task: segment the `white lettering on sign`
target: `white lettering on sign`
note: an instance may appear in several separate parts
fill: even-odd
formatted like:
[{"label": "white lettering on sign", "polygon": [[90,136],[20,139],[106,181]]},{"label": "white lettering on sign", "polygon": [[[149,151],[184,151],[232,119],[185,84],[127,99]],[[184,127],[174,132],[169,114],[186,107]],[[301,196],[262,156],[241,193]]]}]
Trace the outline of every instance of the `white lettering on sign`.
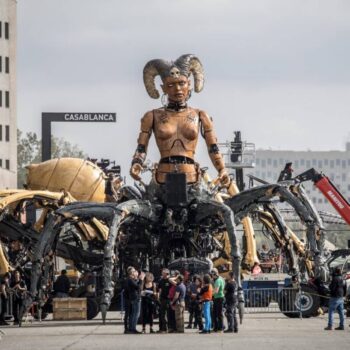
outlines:
[{"label": "white lettering on sign", "polygon": [[331,197],[333,201],[340,209],[344,209],[344,205],[341,202],[331,190],[327,191],[327,194]]},{"label": "white lettering on sign", "polygon": [[110,121],[113,122],[114,120],[113,116],[114,115],[106,113],[108,114],[94,113],[96,114],[90,113],[84,113],[86,114],[80,113],[66,113],[64,116],[65,121],[92,121],[90,122],[98,121],[102,121],[106,122]]}]

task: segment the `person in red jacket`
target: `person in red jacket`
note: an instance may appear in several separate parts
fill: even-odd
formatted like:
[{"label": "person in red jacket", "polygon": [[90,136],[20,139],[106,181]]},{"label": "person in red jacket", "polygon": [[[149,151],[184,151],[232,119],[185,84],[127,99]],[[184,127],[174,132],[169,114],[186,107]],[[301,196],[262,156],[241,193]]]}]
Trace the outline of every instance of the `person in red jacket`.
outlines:
[{"label": "person in red jacket", "polygon": [[203,314],[205,321],[204,327],[200,334],[206,334],[210,333],[212,323],[211,320],[211,308],[213,293],[212,281],[210,275],[206,274],[203,278],[203,285],[200,292],[201,299],[203,307]]}]

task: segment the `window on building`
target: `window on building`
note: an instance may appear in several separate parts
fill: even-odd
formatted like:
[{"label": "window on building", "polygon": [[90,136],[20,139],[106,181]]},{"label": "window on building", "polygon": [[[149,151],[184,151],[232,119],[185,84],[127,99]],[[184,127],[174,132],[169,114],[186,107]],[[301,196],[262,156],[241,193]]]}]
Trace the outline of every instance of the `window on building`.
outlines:
[{"label": "window on building", "polygon": [[342,160],[342,168],[345,169],[346,167],[346,160]]},{"label": "window on building", "polygon": [[10,104],[10,100],[9,91],[5,91],[5,107],[8,108],[9,108]]},{"label": "window on building", "polygon": [[[260,175],[260,171],[256,171],[256,176],[259,177]],[[350,185],[349,186],[350,188]]]},{"label": "window on building", "polygon": [[330,168],[334,168],[334,160],[330,160]]},{"label": "window on building", "polygon": [[344,172],[342,175],[342,181],[345,182],[346,180],[346,175]]},{"label": "window on building", "polygon": [[263,160],[262,158],[261,165],[264,169],[266,166],[266,160],[264,159]]},{"label": "window on building", "polygon": [[272,159],[270,158],[267,159],[267,164],[270,165],[272,164]]},{"label": "window on building", "polygon": [[277,167],[278,165],[277,159],[274,159],[273,162],[273,167]]},{"label": "window on building", "polygon": [[268,179],[271,179],[272,175],[273,174],[269,171],[268,170],[267,175]]},{"label": "window on building", "polygon": [[0,159],[0,168],[2,168],[2,159]]},{"label": "window on building", "polygon": [[2,92],[0,89],[0,107],[2,107]]},{"label": "window on building", "polygon": [[8,170],[10,170],[10,160],[6,159],[5,164],[5,168]]},{"label": "window on building", "polygon": [[317,201],[316,197],[313,197],[312,199],[313,203],[317,203]]},{"label": "window on building", "polygon": [[299,166],[299,160],[295,160],[295,164],[294,162],[296,168],[300,167]]},{"label": "window on building", "polygon": [[336,159],[336,166],[340,166],[340,159]]},{"label": "window on building", "polygon": [[328,159],[324,159],[324,165],[327,166],[328,166],[328,162],[329,164]]},{"label": "window on building", "polygon": [[256,158],[256,165],[260,165],[260,159],[258,158]]},{"label": "window on building", "polygon": [[318,168],[322,168],[322,160],[318,160]]},{"label": "window on building", "polygon": [[349,158],[347,164],[348,162],[348,166],[350,166],[350,160]]},{"label": "window on building", "polygon": [[311,167],[311,163],[310,160],[307,160],[306,163],[306,167],[309,168]]},{"label": "window on building", "polygon": [[324,198],[324,203],[328,203],[328,199],[326,198]]},{"label": "window on building", "polygon": [[348,191],[350,191],[350,185],[348,185]]},{"label": "window on building", "polygon": [[262,172],[262,176],[261,174],[262,179],[266,179],[266,173],[264,172]]},{"label": "window on building", "polygon": [[2,125],[0,125],[0,141],[2,141]]},{"label": "window on building", "polygon": [[316,159],[313,159],[312,162],[312,166],[316,166],[317,164],[317,163]]},{"label": "window on building", "polygon": [[322,203],[322,198],[318,198],[318,203]]},{"label": "window on building", "polygon": [[9,23],[7,22],[5,22],[5,28],[4,32],[5,36],[5,39],[9,39]]},{"label": "window on building", "polygon": [[2,36],[2,23],[0,20],[0,39]]},{"label": "window on building", "polygon": [[335,177],[336,176],[332,173],[331,172],[330,177],[331,181],[334,181]]},{"label": "window on building", "polygon": [[305,165],[305,160],[303,159],[300,160],[300,165],[303,166]]},{"label": "window on building", "polygon": [[0,56],[0,74],[2,71],[2,56]]},{"label": "window on building", "polygon": [[9,65],[9,57],[5,57],[5,73],[9,73],[9,68],[10,70]]},{"label": "window on building", "polygon": [[8,142],[10,141],[10,129],[9,125],[6,125],[5,128],[5,141]]}]

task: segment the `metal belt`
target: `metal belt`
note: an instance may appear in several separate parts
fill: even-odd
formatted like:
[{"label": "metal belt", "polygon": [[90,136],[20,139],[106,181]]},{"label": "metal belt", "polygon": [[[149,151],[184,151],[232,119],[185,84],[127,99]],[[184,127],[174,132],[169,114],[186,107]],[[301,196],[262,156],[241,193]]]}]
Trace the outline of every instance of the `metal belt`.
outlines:
[{"label": "metal belt", "polygon": [[190,158],[183,156],[174,156],[170,157],[162,158],[159,163],[164,164],[194,164],[194,160]]}]

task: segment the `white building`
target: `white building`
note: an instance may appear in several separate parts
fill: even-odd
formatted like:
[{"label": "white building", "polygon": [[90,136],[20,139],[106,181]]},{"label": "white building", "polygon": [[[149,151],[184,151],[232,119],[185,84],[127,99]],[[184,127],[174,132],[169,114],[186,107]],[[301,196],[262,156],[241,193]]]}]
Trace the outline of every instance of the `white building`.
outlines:
[{"label": "white building", "polygon": [[[298,151],[256,150],[256,167],[252,169],[248,169],[244,172],[247,174],[251,173],[260,178],[269,182],[276,182],[279,176],[280,172],[284,167],[287,162],[293,162],[292,168],[294,168],[293,177],[311,168],[315,168],[317,171],[322,172],[329,177],[348,201],[350,201],[350,142],[348,142],[344,151]],[[315,204],[318,210],[330,211],[332,207],[326,199],[318,189],[310,183],[304,183],[310,197]]]},{"label": "white building", "polygon": [[16,0],[0,0],[0,188],[17,188],[17,133],[16,110],[16,10],[17,4]]}]

